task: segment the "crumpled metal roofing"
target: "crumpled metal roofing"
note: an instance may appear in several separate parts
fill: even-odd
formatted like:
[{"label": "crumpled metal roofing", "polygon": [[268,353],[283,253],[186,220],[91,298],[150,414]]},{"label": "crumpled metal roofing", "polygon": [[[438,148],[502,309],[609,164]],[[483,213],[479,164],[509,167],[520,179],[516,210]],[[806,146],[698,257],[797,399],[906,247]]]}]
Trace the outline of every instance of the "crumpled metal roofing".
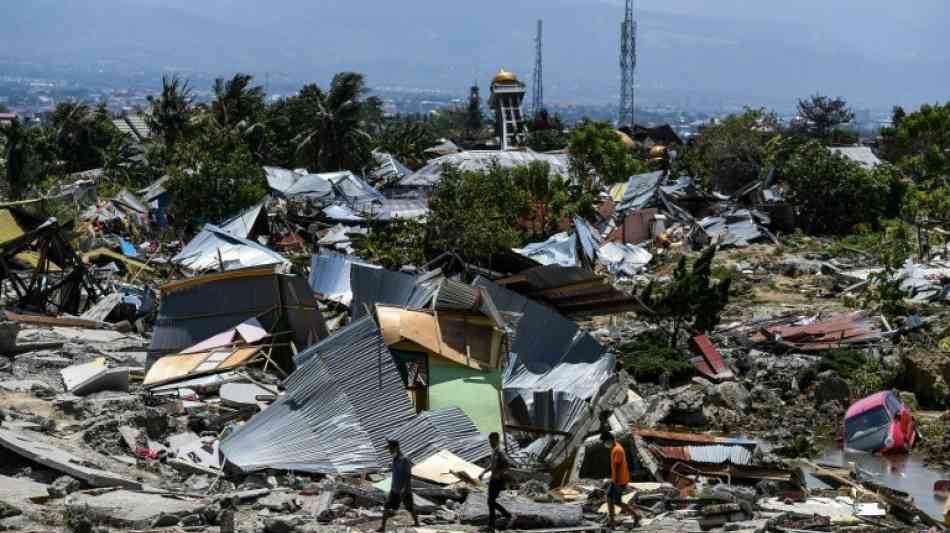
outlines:
[{"label": "crumpled metal roofing", "polygon": [[710,445],[706,446],[668,446],[655,448],[661,457],[671,460],[712,464],[719,464],[748,465],[752,464],[753,454],[748,448],[737,445]]},{"label": "crumpled metal roofing", "polygon": [[[879,339],[882,335],[879,329],[865,313],[859,311],[854,313],[837,315],[824,320],[807,320],[805,324],[797,325],[782,325],[765,328],[767,332],[775,341],[800,351],[818,351],[841,347],[846,347],[870,342]],[[760,342],[766,340],[766,336],[761,333],[757,333],[750,338],[755,342]]]},{"label": "crumpled metal roofing", "polygon": [[220,229],[231,235],[246,239],[250,238],[252,232],[257,224],[266,203],[266,201],[258,204],[244,211],[238,215],[220,225]]},{"label": "crumpled metal roofing", "polygon": [[[175,353],[235,326],[256,316],[269,332],[293,330],[291,338],[300,350],[328,335],[325,324],[309,285],[303,277],[277,274],[271,269],[263,268],[252,271],[243,271],[212,274],[163,287],[161,305],[149,349],[147,369],[155,358],[171,353]],[[286,321],[285,325],[279,330],[274,329],[277,324]]]},{"label": "crumpled metal roofing", "polygon": [[370,268],[381,268],[370,264],[359,258],[326,252],[313,256],[311,260],[311,270],[309,278],[309,283],[314,292],[320,294],[325,298],[348,306],[352,300],[351,281],[351,268],[354,264]]},{"label": "crumpled metal roofing", "polygon": [[431,302],[437,288],[436,285],[418,285],[414,276],[407,274],[357,265],[353,265],[350,272],[353,297],[351,305],[351,316],[358,318],[366,314],[365,305],[384,304],[406,307],[412,309],[421,309]]},{"label": "crumpled metal roofing", "polygon": [[372,171],[370,176],[373,181],[376,182],[405,177],[413,172],[401,163],[392,155],[384,152],[374,151],[373,155],[378,167]]},{"label": "crumpled metal roofing", "polygon": [[350,324],[333,335],[297,355],[295,362],[298,368],[283,382],[288,393],[221,442],[221,450],[228,460],[246,472],[263,469],[294,470],[315,473],[335,474],[356,473],[381,469],[391,460],[385,446],[390,432],[411,420],[415,414],[391,355],[372,317],[367,316]]},{"label": "crumpled metal roofing", "polygon": [[534,243],[530,243],[523,247],[513,249],[514,252],[534,260],[543,265],[577,266],[578,262],[577,253],[577,242],[573,232],[561,232],[550,237],[545,241]]},{"label": "crumpled metal roofing", "polygon": [[635,175],[629,178],[623,197],[616,211],[621,211],[629,209],[641,209],[649,206],[653,202],[665,174],[662,170],[643,174]]},{"label": "crumpled metal roofing", "polygon": [[944,280],[950,280],[950,264],[937,262],[928,265],[924,264],[915,264],[909,260],[898,275],[901,280],[901,289],[915,302],[950,302],[950,284]]},{"label": "crumpled metal roofing", "polygon": [[370,204],[361,206],[362,212],[367,216],[376,220],[413,219],[419,219],[427,217],[430,212],[427,202],[423,199],[384,199]]},{"label": "crumpled metal roofing", "polygon": [[416,464],[443,450],[448,450],[468,462],[475,462],[491,456],[491,449],[488,443],[487,435],[480,433],[472,420],[459,408],[454,407],[435,411],[424,411],[392,433],[390,437],[400,443],[400,450]]},{"label": "crumpled metal roofing", "polygon": [[229,233],[221,228],[207,223],[202,231],[177,254],[170,261],[192,271],[199,272],[219,268],[222,260],[225,271],[250,267],[279,264],[290,264],[287,259],[267,247],[253,241]]},{"label": "crumpled metal roofing", "polygon": [[403,187],[433,187],[441,180],[444,164],[455,166],[464,171],[486,171],[494,161],[503,168],[508,168],[527,165],[534,161],[548,162],[552,173],[566,179],[570,177],[568,158],[566,154],[547,154],[530,151],[503,151],[473,150],[445,155],[429,161],[424,167],[399,181],[399,185]]},{"label": "crumpled metal roofing", "polygon": [[264,166],[268,186],[272,189],[284,194],[291,188],[300,176],[300,174],[292,170],[276,167]]},{"label": "crumpled metal roofing", "polygon": [[769,238],[768,232],[759,225],[768,223],[768,216],[763,213],[746,209],[738,209],[724,213],[720,216],[710,216],[701,220],[697,223],[711,239],[719,241],[720,246],[730,246],[743,247],[755,242]]},{"label": "crumpled metal roofing", "polygon": [[850,147],[830,147],[829,150],[833,153],[840,155],[859,164],[866,169],[873,169],[882,164],[880,159],[873,152],[870,147],[862,146],[852,146]]}]

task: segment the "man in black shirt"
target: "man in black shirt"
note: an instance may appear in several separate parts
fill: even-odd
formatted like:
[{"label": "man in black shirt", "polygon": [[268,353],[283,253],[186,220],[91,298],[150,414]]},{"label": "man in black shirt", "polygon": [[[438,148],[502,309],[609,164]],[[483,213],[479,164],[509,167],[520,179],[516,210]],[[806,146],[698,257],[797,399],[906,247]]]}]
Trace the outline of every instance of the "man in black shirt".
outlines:
[{"label": "man in black shirt", "polygon": [[500,444],[500,439],[499,434],[494,432],[489,435],[489,442],[493,450],[490,466],[480,474],[479,479],[482,479],[487,473],[491,474],[489,482],[488,499],[489,517],[488,530],[490,533],[495,531],[495,514],[496,510],[502,514],[510,522],[512,514],[498,503],[497,499],[504,488],[509,476],[509,470],[511,466],[511,460],[505,453]]},{"label": "man in black shirt", "polygon": [[378,531],[381,533],[385,531],[387,519],[395,514],[401,503],[413,517],[415,527],[419,527],[419,520],[414,508],[411,481],[411,470],[413,465],[410,460],[401,454],[398,441],[388,440],[388,449],[393,456],[392,477],[390,492],[385,506],[381,525]]}]

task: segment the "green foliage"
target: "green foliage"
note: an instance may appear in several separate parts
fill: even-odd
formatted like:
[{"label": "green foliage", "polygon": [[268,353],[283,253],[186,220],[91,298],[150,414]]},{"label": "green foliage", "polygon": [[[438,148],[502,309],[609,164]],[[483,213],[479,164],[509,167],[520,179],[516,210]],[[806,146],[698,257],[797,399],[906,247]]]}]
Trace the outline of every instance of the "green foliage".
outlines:
[{"label": "green foliage", "polygon": [[585,121],[577,125],[571,135],[568,149],[572,172],[579,181],[584,184],[586,189],[591,190],[600,185],[624,182],[631,176],[650,171],[649,167],[644,160],[638,159],[628,146],[622,141],[620,136],[611,124],[604,122]]},{"label": "green foliage", "polygon": [[484,125],[484,116],[482,110],[478,86],[475,85],[470,88],[470,95],[466,113],[466,117],[465,126],[470,135],[475,135],[483,129]]},{"label": "green foliage", "polygon": [[802,118],[795,129],[809,137],[825,143],[836,143],[851,144],[850,140],[854,137],[839,127],[854,121],[854,114],[850,109],[846,101],[841,98],[832,98],[816,94],[807,99],[799,100],[798,105],[798,115]]},{"label": "green foliage", "polygon": [[851,232],[860,224],[865,224],[872,228],[878,228],[881,220],[887,216],[892,186],[898,179],[896,170],[888,165],[882,165],[873,170],[867,170],[856,163],[831,152],[816,142],[810,142],[798,147],[778,171],[785,179],[789,187],[788,201],[798,207],[798,220],[806,232],[814,234],[842,234]]},{"label": "green foliage", "polygon": [[63,173],[74,173],[101,167],[102,163],[100,148],[109,145],[113,138],[119,135],[111,120],[103,104],[92,110],[86,103],[76,102],[66,102],[57,105],[52,115],[53,137],[59,160],[63,163],[58,170]]},{"label": "green foliage", "polygon": [[527,146],[533,150],[539,152],[546,152],[564,149],[568,144],[570,140],[569,136],[561,130],[555,129],[532,130],[527,134],[526,141]]},{"label": "green foliage", "polygon": [[[105,177],[117,191],[123,187],[138,188],[146,186],[153,177],[139,157],[139,153],[128,136],[119,134],[115,136],[105,148],[100,149],[103,172]],[[107,184],[101,184],[98,193],[106,197],[110,196],[108,190],[103,188]]]},{"label": "green foliage", "polygon": [[262,167],[256,164],[247,146],[234,136],[223,136],[208,132],[203,132],[180,148],[178,155],[179,165],[170,168],[171,179],[166,187],[175,199],[172,205],[171,213],[175,225],[180,228],[199,228],[205,223],[219,223],[260,201],[267,192],[265,174]]},{"label": "green foliage", "polygon": [[377,149],[391,155],[412,170],[417,170],[424,166],[429,157],[425,150],[437,144],[437,139],[428,123],[422,120],[406,119],[396,119],[385,124],[376,141]]},{"label": "green foliage", "polygon": [[428,228],[428,245],[432,250],[449,251],[473,263],[489,266],[493,255],[521,244],[522,234],[519,228],[519,220],[531,209],[523,188],[518,185],[512,171],[494,164],[485,172],[463,171],[455,167],[445,166],[442,180],[435,187],[431,201]]},{"label": "green foliage", "polygon": [[223,127],[230,128],[236,127],[242,123],[249,125],[257,121],[262,113],[265,105],[264,100],[264,90],[261,86],[250,87],[253,76],[247,74],[237,73],[231,79],[226,81],[222,78],[216,78],[213,88],[215,98],[211,105],[212,112],[217,123]]},{"label": "green foliage", "polygon": [[327,92],[314,85],[306,86],[301,92],[302,99],[310,105],[304,112],[304,129],[295,137],[299,162],[312,169],[322,172],[349,170],[359,173],[365,168],[373,165],[372,147],[367,118],[378,102],[365,98],[367,91],[363,75],[355,72],[345,72],[335,75]]},{"label": "green foliage", "polygon": [[406,265],[422,266],[426,261],[425,250],[426,228],[425,223],[412,219],[397,219],[386,222],[370,222],[369,233],[365,236],[354,236],[353,240],[354,246],[361,250],[361,255],[369,260],[377,263],[390,270],[397,270]]},{"label": "green foliage", "polygon": [[769,142],[778,134],[780,123],[776,115],[763,109],[747,109],[742,113],[729,116],[717,123],[706,127],[698,134],[683,155],[684,160],[691,174],[713,189],[726,193],[731,193],[761,177],[763,173],[768,155]]},{"label": "green foliage", "polygon": [[895,108],[891,127],[881,130],[881,148],[882,156],[919,182],[950,176],[950,101],[943,105],[923,105],[918,111],[908,114],[900,107]]},{"label": "green foliage", "polygon": [[662,333],[654,332],[648,332],[637,336],[618,347],[621,362],[630,374],[639,382],[659,382],[664,374],[668,376],[671,382],[675,383],[688,380],[695,374],[695,368],[680,351],[670,346],[667,338]]},{"label": "green foliage", "polygon": [[552,173],[549,164],[545,162],[536,161],[527,165],[510,169],[516,184],[523,192],[527,200],[530,210],[525,218],[532,240],[545,238],[557,232],[560,224],[576,215],[591,218],[595,212],[593,195],[579,187],[573,186],[560,176]]},{"label": "green foliage", "polygon": [[[188,82],[181,80],[177,75],[170,77],[163,76],[161,94],[157,96],[149,96],[150,112],[145,115],[146,122],[153,134],[164,143],[167,151],[165,155],[170,155],[180,141],[187,140],[194,129],[191,121],[193,110],[193,97],[191,88]],[[163,163],[170,162],[166,159]]]},{"label": "green foliage", "polygon": [[5,168],[5,177],[11,200],[15,200],[20,198],[27,181],[27,161],[31,151],[30,138],[25,127],[16,118],[10,125],[0,128],[0,137],[3,141]]},{"label": "green foliage", "polygon": [[905,263],[912,256],[914,240],[909,228],[905,223],[899,221],[889,223],[878,249],[878,259],[883,269],[869,276],[875,286],[872,290],[866,291],[865,305],[872,303],[879,303],[884,314],[892,318],[905,315],[908,311],[908,307],[905,302],[906,295],[901,288],[901,280],[900,273]]},{"label": "green foliage", "polygon": [[875,358],[867,356],[863,351],[850,349],[832,349],[822,353],[822,359],[819,365],[819,371],[832,370],[848,382],[851,387],[852,396],[859,398],[890,388],[894,384],[896,373],[885,371]]},{"label": "green foliage", "polygon": [[715,245],[705,249],[691,267],[687,265],[686,256],[681,256],[671,282],[660,289],[652,281],[640,295],[641,300],[652,312],[643,317],[667,332],[670,346],[675,348],[679,343],[680,332],[685,330],[694,335],[710,332],[719,323],[721,313],[729,301],[729,290],[733,278],[729,277],[717,282],[712,277],[712,262],[718,249]]}]

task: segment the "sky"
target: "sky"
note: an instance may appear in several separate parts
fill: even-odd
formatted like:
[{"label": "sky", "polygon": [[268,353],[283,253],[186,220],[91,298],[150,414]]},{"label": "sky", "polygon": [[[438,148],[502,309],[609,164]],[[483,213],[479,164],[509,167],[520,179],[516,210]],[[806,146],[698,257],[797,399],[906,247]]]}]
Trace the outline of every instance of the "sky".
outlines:
[{"label": "sky", "polygon": [[[239,70],[291,83],[328,80],[335,71],[355,70],[365,73],[373,86],[440,89],[464,95],[473,78],[483,84],[502,66],[531,80],[535,20],[545,20],[545,94],[550,101],[592,103],[615,102],[619,88],[619,27],[624,8],[622,0],[486,0],[476,3],[429,0],[120,0],[2,0],[6,31],[0,33],[0,58],[55,64],[90,65],[113,64],[158,71],[199,72],[227,76]],[[640,31],[637,84],[642,103],[680,105],[724,101],[781,107],[814,92],[846,97],[857,107],[887,109],[896,104],[912,107],[949,98],[950,72],[950,2],[943,0],[886,1],[881,0],[636,0]]]}]

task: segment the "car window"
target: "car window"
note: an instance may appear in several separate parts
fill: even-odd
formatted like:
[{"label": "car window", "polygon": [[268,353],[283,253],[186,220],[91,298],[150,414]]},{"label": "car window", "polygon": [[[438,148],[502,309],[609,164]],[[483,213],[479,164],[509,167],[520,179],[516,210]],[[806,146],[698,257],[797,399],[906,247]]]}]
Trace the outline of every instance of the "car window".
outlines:
[{"label": "car window", "polygon": [[895,415],[900,412],[902,408],[902,403],[892,394],[888,394],[885,399],[886,406],[888,411],[891,415]]},{"label": "car window", "polygon": [[891,420],[883,406],[880,406],[850,418],[845,421],[845,437],[849,441],[855,434],[869,430],[878,428],[889,424]]}]

